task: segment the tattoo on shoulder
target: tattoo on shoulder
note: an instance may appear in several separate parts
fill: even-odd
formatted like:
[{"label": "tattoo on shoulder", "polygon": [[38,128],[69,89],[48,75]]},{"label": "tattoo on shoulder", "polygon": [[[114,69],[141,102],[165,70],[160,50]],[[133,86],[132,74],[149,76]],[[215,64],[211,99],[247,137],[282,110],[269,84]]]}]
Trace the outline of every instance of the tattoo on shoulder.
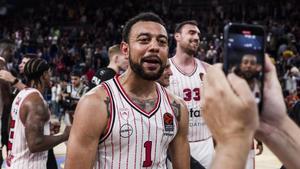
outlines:
[{"label": "tattoo on shoulder", "polygon": [[106,101],[105,99],[104,101],[106,105],[107,112],[107,116],[109,119],[110,115],[110,101],[109,97],[106,97]]},{"label": "tattoo on shoulder", "polygon": [[171,102],[171,105],[173,109],[174,113],[176,117],[177,121],[180,121],[181,115],[181,109],[180,111],[181,106],[180,103],[178,103],[175,101],[174,100],[172,104]]}]

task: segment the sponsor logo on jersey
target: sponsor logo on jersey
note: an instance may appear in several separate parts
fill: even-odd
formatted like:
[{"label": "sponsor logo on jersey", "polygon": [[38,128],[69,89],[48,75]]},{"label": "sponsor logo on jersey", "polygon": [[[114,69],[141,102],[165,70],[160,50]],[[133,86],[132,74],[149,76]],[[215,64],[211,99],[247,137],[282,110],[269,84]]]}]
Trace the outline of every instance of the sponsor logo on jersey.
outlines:
[{"label": "sponsor logo on jersey", "polygon": [[174,116],[171,114],[167,112],[163,115],[164,125],[164,135],[171,136],[175,135],[174,134]]},{"label": "sponsor logo on jersey", "polygon": [[131,125],[127,123],[123,125],[122,125],[120,129],[120,136],[124,138],[127,138],[131,136],[133,132],[133,129]]}]

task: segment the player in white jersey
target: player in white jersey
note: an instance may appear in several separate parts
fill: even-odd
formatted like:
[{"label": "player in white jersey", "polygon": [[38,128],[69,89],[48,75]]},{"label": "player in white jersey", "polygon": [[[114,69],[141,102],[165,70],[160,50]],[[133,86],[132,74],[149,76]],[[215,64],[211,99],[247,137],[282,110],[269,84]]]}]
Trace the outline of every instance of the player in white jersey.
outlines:
[{"label": "player in white jersey", "polygon": [[121,168],[136,169],[147,168],[166,169],[166,162],[167,148],[170,153],[173,163],[174,168],[179,169],[185,169],[189,168],[189,146],[187,137],[188,127],[188,123],[187,110],[182,100],[167,92],[155,81],[160,77],[165,67],[168,56],[168,36],[162,20],[156,15],[152,13],[141,13],[127,22],[123,30],[123,41],[121,45],[121,50],[129,59],[129,67],[123,74],[112,79],[93,89],[81,98],[75,112],[74,122],[71,131],[67,149],[66,169],[99,168]]},{"label": "player in white jersey", "polygon": [[[170,83],[169,88],[171,92],[180,97],[184,100],[187,105],[188,109],[189,123],[189,139],[191,151],[191,160],[192,158],[191,168],[209,168],[213,155],[214,151],[213,142],[210,132],[202,116],[200,108],[200,97],[202,82],[202,77],[206,72],[206,68],[210,65],[197,59],[195,56],[199,47],[200,41],[200,32],[197,26],[197,21],[185,21],[177,25],[174,36],[176,41],[176,52],[175,56],[170,59],[171,67],[173,74],[170,78]],[[192,160],[194,159],[197,161]]]},{"label": "player in white jersey", "polygon": [[32,88],[26,88],[20,91],[14,100],[12,105],[8,149],[8,156],[6,160],[7,167],[11,169],[46,169],[47,155],[48,154],[47,150],[62,142],[67,140],[69,132],[69,128],[66,128],[64,133],[62,135],[54,136],[50,136],[50,116],[47,104],[46,103],[41,94],[49,84],[50,81],[49,66],[43,59],[31,59],[26,63],[24,72],[28,80],[28,85]]}]

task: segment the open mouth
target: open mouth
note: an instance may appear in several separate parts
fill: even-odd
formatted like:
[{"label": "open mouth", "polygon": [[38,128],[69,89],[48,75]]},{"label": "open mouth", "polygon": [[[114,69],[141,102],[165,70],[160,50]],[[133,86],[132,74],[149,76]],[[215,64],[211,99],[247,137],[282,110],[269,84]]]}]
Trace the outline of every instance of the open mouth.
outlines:
[{"label": "open mouth", "polygon": [[143,57],[142,62],[145,62],[151,64],[161,64],[161,60],[156,56],[153,57],[151,56],[149,57],[144,58]]}]

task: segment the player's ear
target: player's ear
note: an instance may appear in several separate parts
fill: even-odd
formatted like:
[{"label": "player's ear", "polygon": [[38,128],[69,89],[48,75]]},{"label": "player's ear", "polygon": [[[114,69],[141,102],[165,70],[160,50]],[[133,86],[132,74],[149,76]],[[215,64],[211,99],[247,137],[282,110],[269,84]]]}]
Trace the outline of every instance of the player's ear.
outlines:
[{"label": "player's ear", "polygon": [[177,32],[177,34],[176,32],[174,37],[177,42],[180,38],[180,33]]},{"label": "player's ear", "polygon": [[129,44],[127,42],[123,41],[122,41],[120,45],[120,49],[123,54],[124,54],[127,59],[129,55]]}]

